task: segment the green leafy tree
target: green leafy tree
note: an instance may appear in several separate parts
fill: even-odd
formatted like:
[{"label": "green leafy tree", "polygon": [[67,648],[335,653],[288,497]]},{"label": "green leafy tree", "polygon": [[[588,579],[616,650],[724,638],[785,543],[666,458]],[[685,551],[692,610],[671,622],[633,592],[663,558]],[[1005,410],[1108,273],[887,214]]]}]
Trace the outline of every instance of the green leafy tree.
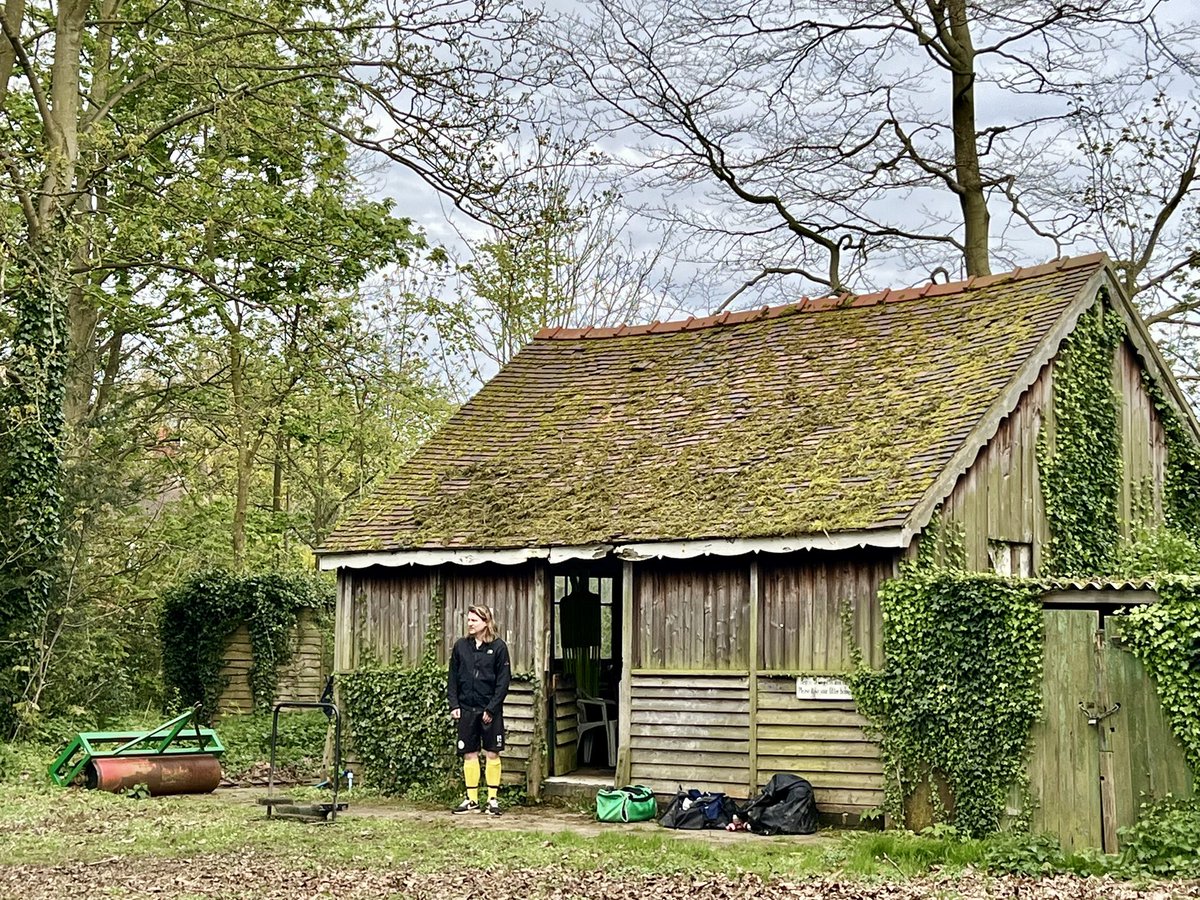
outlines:
[{"label": "green leafy tree", "polygon": [[[69,607],[63,579],[64,536],[75,527],[64,518],[64,461],[96,451],[91,427],[118,398],[120,382],[171,343],[166,339],[196,316],[215,312],[215,298],[232,286],[243,303],[275,279],[276,300],[347,282],[351,247],[339,259],[308,225],[323,215],[327,235],[354,218],[360,235],[379,233],[361,219],[367,208],[326,187],[345,166],[345,145],[355,143],[398,161],[478,215],[496,213],[502,199],[490,174],[490,147],[509,131],[520,96],[512,87],[538,65],[527,58],[529,17],[515,5],[418,3],[393,11],[368,3],[234,3],[221,6],[90,0],[53,4],[9,1],[0,7],[0,171],[5,270],[0,295],[6,337],[0,446],[0,610],[0,677],[19,706],[0,709],[0,730],[8,731],[37,705],[28,688],[53,610]],[[234,233],[220,230],[226,193],[261,199],[279,221],[268,228],[250,217],[264,205],[246,207]],[[235,330],[225,329],[232,360],[245,351]],[[363,245],[362,262],[380,258]]]}]

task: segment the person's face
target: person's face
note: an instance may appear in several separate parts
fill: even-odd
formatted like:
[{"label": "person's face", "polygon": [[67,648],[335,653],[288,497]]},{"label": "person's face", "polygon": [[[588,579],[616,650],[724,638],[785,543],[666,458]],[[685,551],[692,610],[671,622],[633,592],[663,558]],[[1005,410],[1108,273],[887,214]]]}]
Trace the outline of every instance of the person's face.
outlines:
[{"label": "person's face", "polygon": [[469,612],[466,619],[468,636],[477,637],[483,632],[485,625],[484,620],[474,612]]}]

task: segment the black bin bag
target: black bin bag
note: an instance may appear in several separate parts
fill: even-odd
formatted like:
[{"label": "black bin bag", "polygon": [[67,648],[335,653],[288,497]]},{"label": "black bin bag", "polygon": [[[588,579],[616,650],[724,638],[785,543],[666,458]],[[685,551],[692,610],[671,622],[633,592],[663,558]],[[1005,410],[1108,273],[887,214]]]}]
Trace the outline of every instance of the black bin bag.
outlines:
[{"label": "black bin bag", "polygon": [[743,816],[754,833],[767,835],[786,834],[812,834],[818,830],[818,812],[811,785],[806,779],[792,774],[780,773],[772,776],[759,795],[746,806]]}]

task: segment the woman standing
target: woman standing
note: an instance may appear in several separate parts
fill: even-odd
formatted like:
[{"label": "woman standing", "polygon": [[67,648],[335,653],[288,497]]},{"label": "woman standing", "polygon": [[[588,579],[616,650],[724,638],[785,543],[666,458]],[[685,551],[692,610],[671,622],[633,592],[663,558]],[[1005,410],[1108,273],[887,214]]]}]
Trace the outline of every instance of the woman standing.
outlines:
[{"label": "woman standing", "polygon": [[501,778],[500,754],[504,746],[503,703],[511,681],[510,658],[506,643],[497,637],[495,622],[490,608],[481,604],[469,607],[466,619],[467,635],[455,642],[451,653],[447,693],[452,719],[456,720],[458,732],[457,751],[462,758],[467,798],[452,811],[457,814],[479,810],[478,789],[480,777],[479,751],[482,747],[486,755],[486,781],[488,788],[488,799],[485,814],[500,816],[498,794]]}]

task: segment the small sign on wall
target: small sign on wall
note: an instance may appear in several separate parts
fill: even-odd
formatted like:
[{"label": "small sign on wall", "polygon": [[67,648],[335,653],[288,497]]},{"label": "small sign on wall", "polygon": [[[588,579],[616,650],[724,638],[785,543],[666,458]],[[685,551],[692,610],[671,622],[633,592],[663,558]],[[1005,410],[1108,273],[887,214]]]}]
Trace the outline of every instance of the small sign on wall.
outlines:
[{"label": "small sign on wall", "polygon": [[843,679],[831,676],[799,676],[796,680],[796,698],[802,700],[851,700],[852,696],[849,687]]}]

